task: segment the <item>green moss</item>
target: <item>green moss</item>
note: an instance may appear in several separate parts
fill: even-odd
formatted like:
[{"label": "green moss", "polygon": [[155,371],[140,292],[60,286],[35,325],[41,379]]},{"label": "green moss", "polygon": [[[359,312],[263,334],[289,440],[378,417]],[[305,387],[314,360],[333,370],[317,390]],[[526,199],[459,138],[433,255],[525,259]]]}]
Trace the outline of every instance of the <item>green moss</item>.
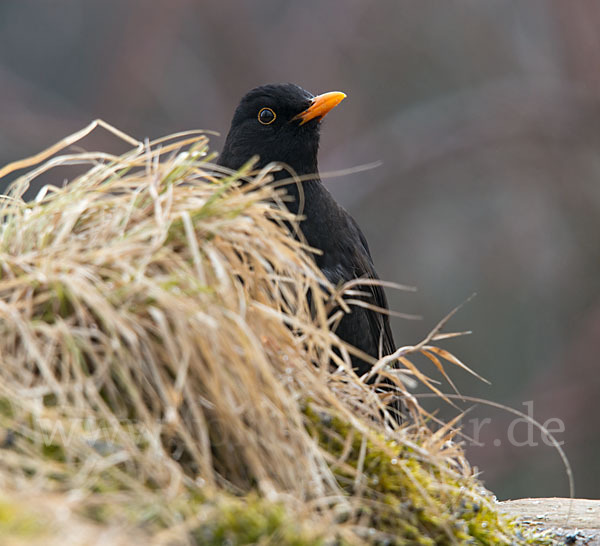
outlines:
[{"label": "green moss", "polygon": [[218,503],[212,517],[198,525],[193,532],[194,539],[200,544],[208,546],[260,544],[262,546],[321,546],[325,541],[315,532],[302,525],[292,518],[287,512],[283,505],[266,501],[253,494],[243,499],[227,499]]},{"label": "green moss", "polygon": [[13,404],[9,398],[5,397],[0,397],[0,415],[6,418],[10,418],[14,417],[14,413]]},{"label": "green moss", "polygon": [[[305,412],[309,431],[327,451],[337,458],[344,458],[343,462],[332,467],[339,484],[360,506],[355,519],[380,533],[388,535],[387,544],[401,544],[446,545],[464,543],[487,545],[516,544],[548,544],[544,540],[525,537],[515,524],[499,514],[493,507],[494,501],[475,478],[463,476],[452,470],[445,461],[421,460],[413,450],[375,435],[370,438],[364,438],[340,419],[319,413],[307,405]],[[355,472],[362,457],[362,478],[357,481]]]},{"label": "green moss", "polygon": [[52,443],[50,444],[43,444],[42,453],[45,459],[61,462],[65,462],[65,452],[63,446],[56,443]]},{"label": "green moss", "polygon": [[47,527],[47,522],[42,522],[36,516],[17,504],[10,502],[0,501],[0,543],[4,544],[10,542],[10,537],[24,539],[32,538],[42,534]]}]

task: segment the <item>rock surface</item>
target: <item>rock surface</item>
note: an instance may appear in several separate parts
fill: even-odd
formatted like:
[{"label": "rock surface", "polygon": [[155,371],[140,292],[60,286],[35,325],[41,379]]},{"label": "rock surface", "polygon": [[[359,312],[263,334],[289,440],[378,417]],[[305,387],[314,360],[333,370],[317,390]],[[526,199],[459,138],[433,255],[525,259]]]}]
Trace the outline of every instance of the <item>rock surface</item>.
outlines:
[{"label": "rock surface", "polygon": [[499,502],[499,510],[513,517],[517,517],[524,523],[543,530],[552,530],[555,534],[555,538],[561,543],[570,545],[593,546],[600,546],[600,500],[559,498],[529,498]]}]

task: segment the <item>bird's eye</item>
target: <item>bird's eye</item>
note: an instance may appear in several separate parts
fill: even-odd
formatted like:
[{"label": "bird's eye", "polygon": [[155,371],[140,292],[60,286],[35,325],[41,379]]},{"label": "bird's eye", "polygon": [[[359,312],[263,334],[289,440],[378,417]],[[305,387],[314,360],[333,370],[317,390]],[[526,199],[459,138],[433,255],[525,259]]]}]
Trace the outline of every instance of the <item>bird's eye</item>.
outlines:
[{"label": "bird's eye", "polygon": [[262,108],[258,114],[258,121],[264,125],[268,125],[274,122],[276,118],[275,112],[270,108]]}]

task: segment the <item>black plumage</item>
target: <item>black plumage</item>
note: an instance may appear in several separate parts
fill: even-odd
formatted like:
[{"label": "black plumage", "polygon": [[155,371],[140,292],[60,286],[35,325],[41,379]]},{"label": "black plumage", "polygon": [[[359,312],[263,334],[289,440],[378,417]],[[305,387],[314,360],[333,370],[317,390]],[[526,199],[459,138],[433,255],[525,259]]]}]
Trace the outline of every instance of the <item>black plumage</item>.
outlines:
[{"label": "black plumage", "polygon": [[[259,156],[258,168],[273,162],[284,163],[303,179],[301,196],[297,185],[292,183],[285,187],[292,198],[288,206],[293,213],[301,212],[304,218],[299,226],[308,244],[323,251],[313,256],[317,265],[332,284],[338,286],[350,280],[360,278],[378,279],[366,239],[356,222],[345,209],[341,207],[323,185],[318,175],[318,155],[320,120],[346,96],[342,93],[327,93],[316,97],[295,84],[276,84],[255,88],[244,96],[236,110],[219,161],[220,165],[236,170],[254,156]],[[374,357],[389,354],[396,349],[387,315],[357,306],[351,306],[351,312],[343,317],[336,330],[340,338]],[[378,307],[388,309],[384,288],[378,285],[364,285],[359,289],[368,294],[367,301]],[[370,364],[354,356],[351,361],[358,374],[362,375],[370,369]],[[276,178],[289,178],[288,171],[276,173]]]}]

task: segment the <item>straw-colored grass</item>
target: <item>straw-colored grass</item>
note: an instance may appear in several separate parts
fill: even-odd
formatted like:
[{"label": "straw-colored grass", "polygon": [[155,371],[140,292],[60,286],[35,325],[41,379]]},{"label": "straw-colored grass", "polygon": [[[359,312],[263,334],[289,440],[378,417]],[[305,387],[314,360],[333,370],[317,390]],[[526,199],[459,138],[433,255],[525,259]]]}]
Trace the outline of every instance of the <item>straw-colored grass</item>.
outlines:
[{"label": "straw-colored grass", "polygon": [[[5,493],[2,506],[36,500],[28,507],[37,515],[43,506],[63,506],[69,517],[10,515],[0,507],[0,543],[22,543],[20,520],[38,543],[93,544],[92,534],[112,533],[111,544],[140,539],[152,544],[271,544],[458,543],[473,538],[485,544],[520,542],[514,527],[496,515],[491,496],[477,484],[448,427],[433,433],[422,423],[418,403],[407,398],[413,417],[400,428],[388,417],[383,395],[349,369],[349,348],[335,337],[333,309],[350,309],[343,301],[344,291],[328,285],[301,239],[290,234],[297,221],[284,207],[284,190],[268,186],[269,172],[221,173],[210,162],[205,134],[180,134],[144,145],[113,130],[133,148],[120,158],[101,153],[73,153],[70,148],[90,127],[39,155],[0,171],[27,168],[0,203],[0,424],[5,433],[0,461],[0,485]],[[28,203],[21,196],[42,173],[48,179],[57,165],[87,165],[81,174],[62,187],[47,185]],[[461,365],[451,355],[432,346],[428,343],[397,352],[407,374],[427,381],[409,359],[412,351],[423,351],[443,372],[442,359]],[[374,368],[404,389],[403,377],[390,371],[387,359]]]}]

